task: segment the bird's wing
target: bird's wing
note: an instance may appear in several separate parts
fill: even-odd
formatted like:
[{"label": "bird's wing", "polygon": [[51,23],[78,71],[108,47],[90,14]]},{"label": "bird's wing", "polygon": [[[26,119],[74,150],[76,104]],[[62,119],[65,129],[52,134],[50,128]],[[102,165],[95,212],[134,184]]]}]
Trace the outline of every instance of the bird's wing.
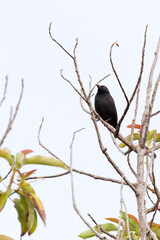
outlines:
[{"label": "bird's wing", "polygon": [[107,101],[108,101],[111,109],[113,113],[113,117],[114,115],[116,122],[117,120],[117,112],[114,100],[111,95],[108,95],[107,97]]}]

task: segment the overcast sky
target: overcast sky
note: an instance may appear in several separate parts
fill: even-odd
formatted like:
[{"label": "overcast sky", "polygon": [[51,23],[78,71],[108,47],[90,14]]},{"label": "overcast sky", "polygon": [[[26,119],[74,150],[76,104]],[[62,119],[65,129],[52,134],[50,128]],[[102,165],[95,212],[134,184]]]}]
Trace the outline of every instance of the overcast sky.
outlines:
[{"label": "overcast sky", "polygon": [[[8,75],[9,83],[7,98],[1,110],[0,124],[1,122],[0,134],[3,134],[9,118],[10,106],[15,106],[20,93],[21,79],[24,78],[24,93],[22,103],[12,131],[8,136],[3,146],[9,148],[14,154],[23,149],[32,149],[37,154],[50,155],[38,145],[37,135],[42,116],[45,120],[42,131],[41,140],[49,149],[69,164],[69,149],[73,132],[83,127],[87,128],[77,135],[75,142],[73,164],[76,168],[99,175],[120,179],[99,150],[98,144],[92,123],[89,116],[82,111],[79,104],[79,98],[69,85],[61,79],[59,70],[63,68],[64,75],[78,87],[72,61],[50,38],[48,32],[49,23],[52,22],[52,34],[68,51],[72,53],[77,36],[80,42],[77,51],[77,58],[82,79],[87,88],[90,74],[94,84],[105,75],[112,74],[105,82],[115,100],[119,117],[121,115],[125,106],[125,100],[110,67],[109,56],[109,50],[112,43],[118,40],[120,47],[114,47],[113,56],[116,68],[128,96],[131,94],[139,73],[145,27],[148,23],[146,55],[140,104],[137,123],[140,122],[145,97],[146,83],[160,32],[160,0],[136,0],[132,1],[126,0],[43,0],[0,0],[0,73],[1,95],[6,74]],[[70,176],[35,182],[31,184],[46,208],[47,224],[45,228],[39,218],[36,232],[29,238],[33,240],[54,239],[58,240],[67,239],[80,239],[76,236],[87,228],[74,211],[72,205],[70,182]],[[80,210],[88,220],[87,213],[91,214],[98,223],[105,223],[104,217],[118,217],[120,206],[120,187],[112,183],[103,182],[76,175],[75,180],[76,200]],[[6,207],[0,215],[0,234],[4,234],[19,240],[20,227],[12,201],[8,201]],[[115,148],[110,138],[109,132],[99,123],[100,128],[104,142],[111,156],[131,180],[135,181],[128,169],[126,161]],[[134,196],[127,188],[123,190],[128,212],[137,216],[136,207]],[[36,175],[53,175],[64,171],[53,167],[28,166],[23,170],[38,169]],[[132,120],[134,104],[122,125],[121,131],[125,136],[130,132],[125,128]],[[8,165],[3,159],[0,163],[0,175],[4,175],[9,169]],[[156,128],[160,131],[159,120],[157,116],[151,123],[151,128]],[[155,110],[159,109],[159,97],[156,103]],[[158,62],[157,73],[159,71],[160,64]],[[134,154],[132,158],[133,163],[135,158]],[[22,239],[28,239],[27,235]]]}]

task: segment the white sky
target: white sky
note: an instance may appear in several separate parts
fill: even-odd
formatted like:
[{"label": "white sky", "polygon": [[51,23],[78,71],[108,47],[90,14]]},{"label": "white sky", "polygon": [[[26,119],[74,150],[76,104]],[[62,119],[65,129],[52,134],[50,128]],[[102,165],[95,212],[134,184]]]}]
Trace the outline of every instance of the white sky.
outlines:
[{"label": "white sky", "polygon": [[[119,116],[121,115],[125,106],[125,101],[110,67],[109,58],[109,49],[111,44],[118,40],[120,47],[113,50],[114,61],[117,71],[127,93],[130,97],[139,73],[144,32],[146,24],[149,25],[146,50],[145,69],[143,77],[140,110],[138,117],[138,124],[140,122],[145,96],[146,83],[160,31],[160,2],[155,0],[136,0],[132,1],[122,0],[85,0],[67,0],[44,0],[4,0],[0,0],[0,81],[2,90],[6,74],[8,74],[9,82],[8,97],[1,110],[1,125],[0,134],[3,134],[9,117],[10,105],[15,105],[20,92],[21,78],[23,78],[25,86],[22,104],[12,131],[9,135],[3,147],[8,147],[14,154],[23,149],[32,149],[37,154],[49,155],[38,145],[37,134],[41,118],[45,118],[41,139],[44,144],[67,163],[69,163],[69,148],[73,132],[83,127],[87,129],[77,135],[74,147],[74,167],[99,175],[120,179],[100,152],[92,123],[90,119],[81,109],[79,105],[79,98],[73,90],[60,77],[59,70],[63,67],[65,76],[78,86],[75,75],[72,62],[50,38],[48,32],[49,22],[53,22],[52,31],[55,38],[59,41],[72,53],[76,37],[80,38],[77,54],[81,76],[87,87],[90,74],[94,83],[111,72],[111,77],[104,81],[115,100]],[[39,218],[36,232],[29,238],[33,240],[54,239],[58,240],[65,239],[80,239],[76,236],[87,228],[73,210],[71,198],[70,175],[62,178],[40,181],[32,184],[45,207],[47,218],[47,224],[46,229]],[[85,216],[88,212],[95,218],[98,223],[105,223],[104,217],[118,217],[120,206],[119,194],[120,186],[110,183],[93,180],[83,176],[75,176],[76,199],[79,208]],[[18,239],[20,228],[16,212],[11,201],[8,201],[6,207],[0,215],[0,233]],[[135,181],[128,169],[126,161],[115,148],[106,129],[99,123],[105,145],[108,149],[111,156],[131,180]],[[134,195],[127,189],[123,189],[128,212],[137,216]],[[26,166],[23,170],[38,169],[37,175],[52,175],[63,171],[52,167],[33,166]],[[122,126],[121,132],[126,136],[129,132],[125,126],[131,123],[133,114],[132,107]],[[5,175],[9,169],[7,164],[3,159],[0,164],[0,175]],[[160,131],[158,123],[159,117],[155,117],[151,123],[151,128],[156,128]],[[155,110],[159,110],[159,101],[157,100]],[[28,239],[27,234],[23,239]],[[135,160],[133,155],[131,161]]]}]

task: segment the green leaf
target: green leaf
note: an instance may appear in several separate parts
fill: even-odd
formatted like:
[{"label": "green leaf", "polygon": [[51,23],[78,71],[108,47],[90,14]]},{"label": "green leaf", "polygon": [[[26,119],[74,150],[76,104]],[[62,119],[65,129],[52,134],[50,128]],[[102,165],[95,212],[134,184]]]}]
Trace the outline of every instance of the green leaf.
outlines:
[{"label": "green leaf", "polygon": [[34,189],[33,189],[29,183],[25,182],[23,182],[23,184],[21,186],[22,189],[30,193],[35,193]]},{"label": "green leaf", "polygon": [[10,195],[12,192],[12,190],[10,189],[5,192],[1,193],[0,198],[0,210],[1,212],[4,207],[6,203],[7,199]]},{"label": "green leaf", "polygon": [[0,235],[0,240],[14,240],[14,239],[4,235]]},{"label": "green leaf", "polygon": [[152,223],[152,227],[151,228],[152,230],[156,235],[159,240],[160,236],[160,224],[154,223]]},{"label": "green leaf", "polygon": [[60,167],[66,169],[68,169],[65,164],[61,161],[57,159],[52,157],[48,157],[39,155],[38,155],[28,158],[25,159],[25,164],[39,164],[53,166]]},{"label": "green leaf", "polygon": [[[107,224],[101,224],[99,225],[103,228],[102,229],[109,232],[110,231],[117,231],[118,227],[117,229],[117,225],[116,227],[115,225],[110,223],[105,223]],[[96,236],[95,235],[92,231],[93,230],[89,230],[85,231],[79,234],[78,236],[82,238],[82,239],[86,239],[92,237]],[[97,231],[98,231],[98,227],[96,226],[93,228]]]},{"label": "green leaf", "polygon": [[156,132],[156,130],[152,130],[151,132],[150,130],[147,136],[147,141],[151,142],[153,139]]},{"label": "green leaf", "polygon": [[21,227],[21,236],[25,235],[25,234],[29,229],[28,222],[26,222],[26,210],[20,199],[15,199],[13,200],[15,205],[14,205],[17,211],[18,215],[18,220],[20,221]]},{"label": "green leaf", "polygon": [[160,142],[160,133],[157,133],[156,138],[156,142]]},{"label": "green leaf", "polygon": [[0,157],[1,157],[7,160],[10,166],[12,166],[13,165],[14,157],[10,154],[8,152],[6,149],[7,148],[3,149],[0,149]]},{"label": "green leaf", "polygon": [[22,152],[18,152],[16,155],[16,167],[19,168],[20,168],[24,165],[25,161],[25,157],[23,153]]},{"label": "green leaf", "polygon": [[37,214],[35,210],[34,211],[34,218],[32,226],[29,232],[28,233],[29,237],[36,229],[37,225]]},{"label": "green leaf", "polygon": [[[140,134],[138,133],[134,133],[133,136],[133,141],[139,140],[140,138]],[[123,148],[127,145],[125,143],[121,142],[119,145],[120,148]],[[131,138],[131,134],[126,137],[126,138],[129,142]]]},{"label": "green leaf", "polygon": [[31,230],[34,223],[35,214],[34,213],[34,207],[30,201],[22,195],[21,194],[20,199],[15,199],[13,200],[18,214],[18,218],[20,222],[21,226],[21,236],[25,235],[26,233],[27,232]]},{"label": "green leaf", "polygon": [[[139,224],[137,222],[138,220],[132,215],[128,215],[129,227],[130,231],[135,231],[138,235],[139,233]],[[125,212],[122,213],[122,218],[125,222],[125,225],[127,221]]]},{"label": "green leaf", "polygon": [[19,194],[21,194],[29,200],[36,209],[38,212],[44,224],[46,224],[46,217],[44,208],[42,203],[38,197],[37,197],[35,193],[26,191],[27,190],[21,190],[23,191],[18,191]]}]

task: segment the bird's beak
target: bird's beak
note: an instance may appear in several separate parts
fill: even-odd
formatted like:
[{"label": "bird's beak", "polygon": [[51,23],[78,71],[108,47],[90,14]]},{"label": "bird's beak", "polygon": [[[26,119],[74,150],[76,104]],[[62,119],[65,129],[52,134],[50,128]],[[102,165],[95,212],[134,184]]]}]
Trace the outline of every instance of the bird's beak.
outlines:
[{"label": "bird's beak", "polygon": [[100,88],[100,86],[98,84],[96,85],[99,90]]}]

